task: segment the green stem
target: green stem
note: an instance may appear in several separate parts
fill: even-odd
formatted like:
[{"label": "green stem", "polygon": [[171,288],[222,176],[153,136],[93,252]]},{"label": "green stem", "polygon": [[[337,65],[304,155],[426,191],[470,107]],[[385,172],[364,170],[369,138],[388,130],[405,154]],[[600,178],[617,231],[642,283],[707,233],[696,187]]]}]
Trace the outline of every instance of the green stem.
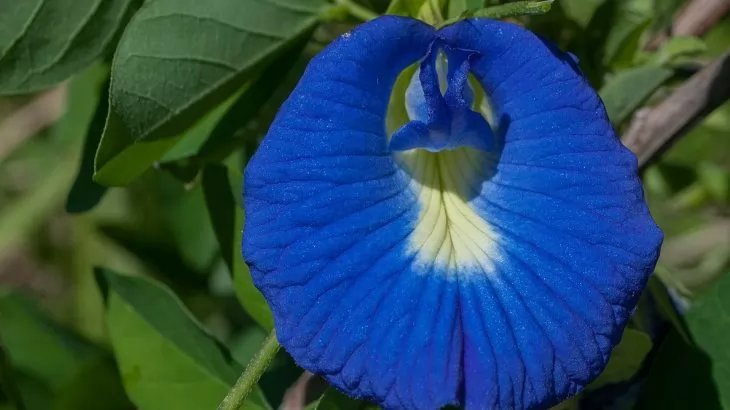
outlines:
[{"label": "green stem", "polygon": [[351,15],[363,21],[370,21],[380,16],[378,14],[359,4],[354,2],[353,0],[334,0],[338,5],[344,9]]},{"label": "green stem", "polygon": [[265,373],[280,347],[276,337],[276,333],[273,329],[265,340],[261,348],[254,358],[249,363],[244,371],[219,406],[217,410],[239,410],[252,390],[253,390],[261,376]]}]

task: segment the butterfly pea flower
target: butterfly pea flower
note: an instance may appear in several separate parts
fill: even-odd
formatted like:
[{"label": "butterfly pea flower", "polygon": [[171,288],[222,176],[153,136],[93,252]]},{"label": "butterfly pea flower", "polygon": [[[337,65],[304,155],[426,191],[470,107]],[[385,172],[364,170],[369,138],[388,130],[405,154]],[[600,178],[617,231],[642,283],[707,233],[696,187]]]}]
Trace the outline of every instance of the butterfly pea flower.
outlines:
[{"label": "butterfly pea flower", "polygon": [[[582,76],[574,59],[546,40],[515,24],[484,19],[469,19],[438,29],[411,18],[387,16],[371,21],[338,38],[314,58],[278,114],[245,172],[245,227],[243,249],[254,282],[270,304],[279,341],[300,366],[323,377],[348,395],[370,400],[388,409],[437,409],[451,404],[473,409],[544,409],[580,391],[603,370],[657,260],[662,235],[646,208],[635,156],[619,142],[599,97]],[[409,116],[397,129],[388,130],[391,96]],[[405,91],[393,96],[395,83],[401,73],[415,71]]]}]

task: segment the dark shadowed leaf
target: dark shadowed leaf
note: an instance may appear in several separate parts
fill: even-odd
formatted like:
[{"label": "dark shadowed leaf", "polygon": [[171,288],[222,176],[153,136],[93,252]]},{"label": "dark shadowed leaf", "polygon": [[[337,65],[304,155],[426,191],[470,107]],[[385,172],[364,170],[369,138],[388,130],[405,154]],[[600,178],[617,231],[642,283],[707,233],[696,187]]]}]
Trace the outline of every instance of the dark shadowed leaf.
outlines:
[{"label": "dark shadowed leaf", "polygon": [[85,68],[102,55],[115,36],[120,25],[124,22],[132,0],[24,0],[0,2],[0,94],[13,94],[26,93],[53,86]]},{"label": "dark shadowed leaf", "polygon": [[600,20],[608,18],[612,25],[605,28],[609,31],[605,34],[605,40],[602,59],[604,65],[615,69],[626,68],[630,66],[643,39],[643,34],[650,26],[653,18],[650,1],[614,1],[605,3],[606,6],[615,5],[607,8],[612,15],[606,16],[599,13],[595,17]]},{"label": "dark shadowed leaf", "polygon": [[620,342],[613,350],[607,366],[597,379],[586,388],[589,389],[595,389],[608,384],[623,382],[632,378],[640,368],[646,355],[651,351],[653,344],[650,338],[647,334],[633,329],[626,328]]},{"label": "dark shadowed leaf", "polygon": [[[106,298],[107,308],[107,321],[112,344],[126,390],[132,400],[138,407],[147,410],[215,409],[241,372],[240,366],[233,362],[225,348],[212,337],[187,310],[179,299],[167,289],[149,279],[122,275],[103,269],[96,269],[97,280]],[[269,409],[259,389],[247,400],[246,409]]]},{"label": "dark shadowed leaf", "polygon": [[360,410],[374,410],[379,407],[364,401],[353,399],[345,395],[333,388],[329,388],[320,399],[314,410],[339,410],[343,409]]},{"label": "dark shadowed leaf", "polygon": [[560,3],[567,17],[579,24],[582,27],[587,26],[596,11],[606,0],[560,0]]},{"label": "dark shadowed leaf", "polygon": [[113,359],[108,354],[88,361],[81,367],[72,380],[58,391],[54,400],[53,410],[133,410],[134,406],[126,395],[119,372]]},{"label": "dark shadowed leaf", "polygon": [[273,329],[273,317],[266,301],[258,289],[253,285],[248,268],[241,255],[241,245],[243,222],[244,218],[243,211],[234,198],[231,186],[242,186],[242,176],[240,172],[229,170],[221,165],[212,165],[205,168],[203,175],[203,188],[209,213],[223,257],[233,276],[235,290],[240,302],[244,308],[254,320],[267,330]]},{"label": "dark shadowed leaf", "polygon": [[[221,0],[213,2],[203,2],[196,0],[158,0],[146,3],[133,18],[124,33],[114,58],[110,91],[110,109],[100,147],[96,157],[96,180],[105,185],[123,185],[128,183],[161,157],[178,142],[179,136],[209,111],[234,93],[293,42],[309,35],[327,4],[322,0]],[[137,151],[135,156],[126,155],[130,151]]]},{"label": "dark shadowed leaf", "polygon": [[18,295],[9,294],[0,297],[0,335],[15,371],[18,390],[29,410],[45,410],[51,408],[55,410],[130,410],[131,406],[124,393],[115,364],[107,352],[54,323],[42,312],[28,300]]},{"label": "dark shadowed leaf", "polygon": [[99,144],[108,109],[108,81],[102,85],[102,91],[98,99],[96,108],[85,135],[81,160],[78,172],[67,198],[66,207],[67,212],[72,213],[80,213],[88,211],[98,204],[101,199],[106,192],[107,188],[93,181],[94,165],[94,159],[97,148]]},{"label": "dark shadowed leaf", "polygon": [[655,358],[638,407],[640,409],[657,409],[680,410],[694,408],[706,410],[720,410],[730,408],[730,344],[730,277],[727,273],[723,278],[697,300],[683,318],[687,325],[693,343],[686,340],[673,330],[666,338]]},{"label": "dark shadowed leaf", "polygon": [[599,93],[606,107],[611,122],[617,126],[623,123],[645,101],[663,84],[672,77],[673,71],[667,68],[652,66],[641,66],[620,72],[606,82]]},{"label": "dark shadowed leaf", "polygon": [[18,410],[27,410],[18,385],[17,377],[3,345],[1,335],[0,336],[0,394],[4,393],[11,406]]},{"label": "dark shadowed leaf", "polygon": [[50,387],[55,390],[67,383],[80,368],[85,360],[99,353],[99,349],[56,325],[28,300],[23,297],[13,294],[8,294],[0,297],[0,334],[7,353],[12,361],[14,368]]}]

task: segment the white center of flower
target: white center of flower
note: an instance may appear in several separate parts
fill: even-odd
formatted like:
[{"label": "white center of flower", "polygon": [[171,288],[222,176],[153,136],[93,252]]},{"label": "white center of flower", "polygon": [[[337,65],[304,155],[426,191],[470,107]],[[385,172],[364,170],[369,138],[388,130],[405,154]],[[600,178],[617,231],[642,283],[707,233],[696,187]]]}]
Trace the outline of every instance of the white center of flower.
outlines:
[{"label": "white center of flower", "polygon": [[434,153],[419,149],[398,153],[397,158],[411,178],[411,188],[417,196],[420,207],[419,218],[409,239],[409,250],[415,254],[417,264],[425,268],[432,267],[445,270],[450,275],[460,273],[492,272],[497,255],[497,235],[484,218],[476,212],[471,200],[478,196],[486,176],[478,170],[491,169],[492,154],[466,147]]}]

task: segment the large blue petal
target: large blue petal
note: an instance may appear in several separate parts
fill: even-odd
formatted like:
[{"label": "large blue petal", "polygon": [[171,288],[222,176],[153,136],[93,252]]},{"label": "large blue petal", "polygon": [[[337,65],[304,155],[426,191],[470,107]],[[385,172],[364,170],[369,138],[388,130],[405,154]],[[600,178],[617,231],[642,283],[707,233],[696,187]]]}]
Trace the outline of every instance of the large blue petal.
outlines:
[{"label": "large blue petal", "polygon": [[[483,20],[468,20],[438,31],[412,19],[383,16],[337,39],[312,61],[296,89],[282,107],[267,136],[246,170],[244,254],[255,282],[272,306],[280,342],[302,367],[320,374],[349,394],[374,400],[387,408],[434,409],[461,401],[469,408],[542,408],[578,391],[601,371],[656,260],[661,235],[645,208],[634,156],[620,144],[607,120],[602,104],[566,55],[516,25]],[[415,151],[390,152],[384,121],[392,87],[399,72],[442,46],[469,54],[472,71],[490,97],[496,148],[490,153],[463,148],[436,153]]]},{"label": "large blue petal", "polygon": [[[471,281],[461,291],[462,318],[468,331],[464,346],[466,406],[481,408],[483,403],[495,403],[504,408],[525,408],[537,405],[548,405],[574,393],[599,374],[617,340],[658,257],[662,236],[649,214],[638,175],[636,157],[621,144],[609,122],[600,99],[577,70],[573,59],[546,41],[513,24],[486,20],[467,20],[440,30],[439,36],[446,44],[478,53],[471,70],[488,94],[502,145],[492,179],[482,183],[479,197],[472,203],[499,235],[501,260],[495,264],[498,280]],[[492,346],[493,354],[484,354],[487,344]],[[493,377],[470,377],[492,373]]]}]

